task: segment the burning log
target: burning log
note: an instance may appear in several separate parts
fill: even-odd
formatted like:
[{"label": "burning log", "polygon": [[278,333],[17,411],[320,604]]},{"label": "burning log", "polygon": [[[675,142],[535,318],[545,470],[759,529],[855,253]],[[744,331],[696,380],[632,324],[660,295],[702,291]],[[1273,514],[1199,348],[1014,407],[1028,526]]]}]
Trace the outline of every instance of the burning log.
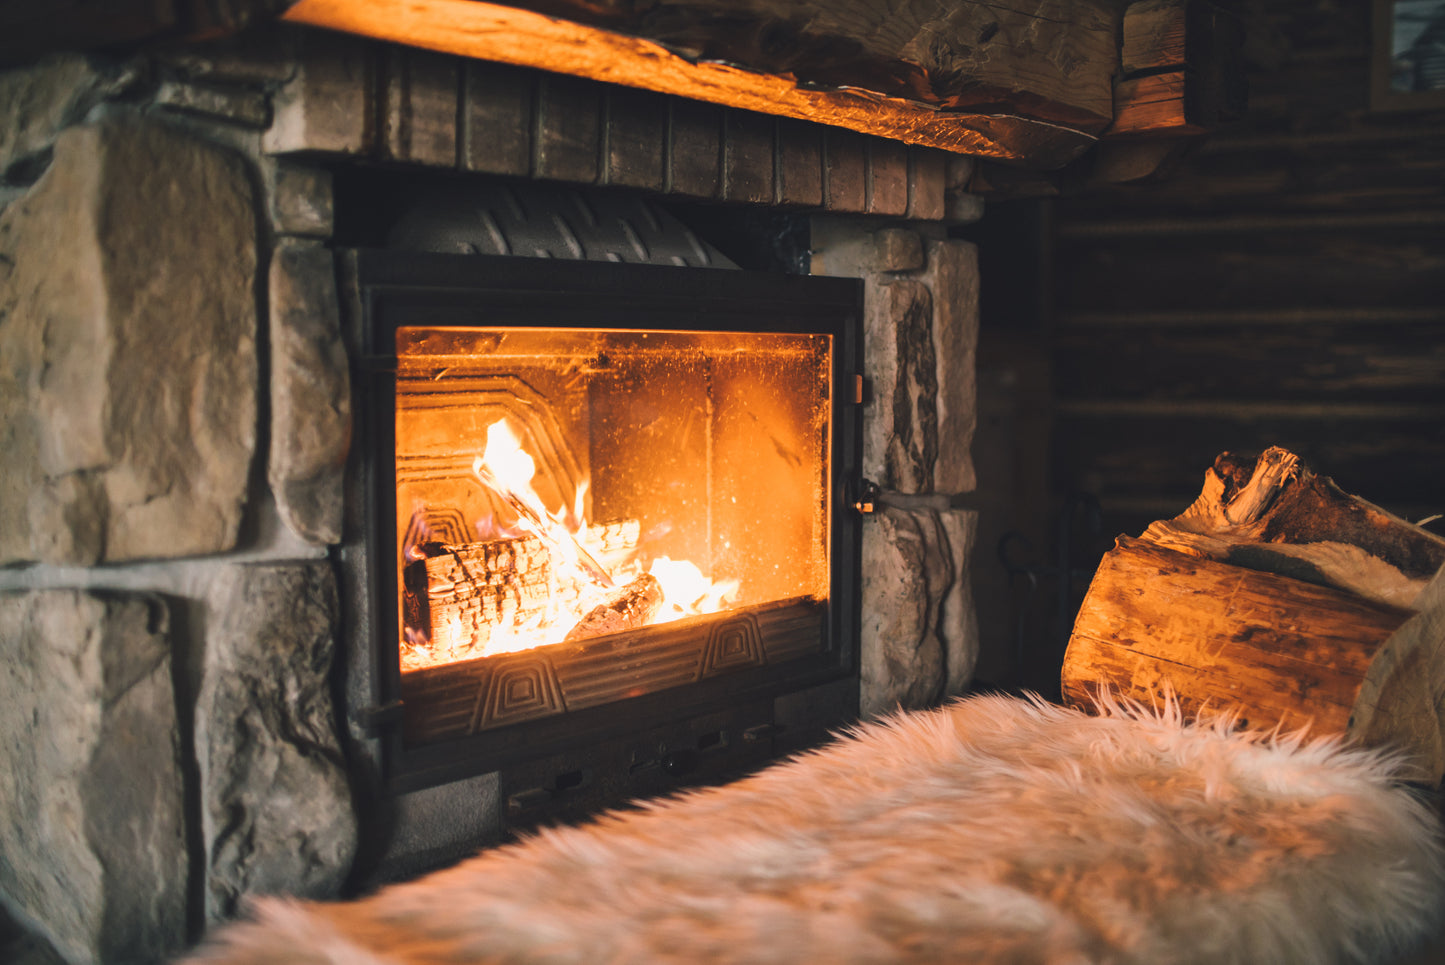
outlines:
[{"label": "burning log", "polygon": [[1102,561],[1076,619],[1060,678],[1065,701],[1084,706],[1105,689],[1150,704],[1172,691],[1187,715],[1203,709],[1235,713],[1250,727],[1306,728],[1313,734],[1342,734],[1370,745],[1396,745],[1411,753],[1420,777],[1437,783],[1445,772],[1445,709],[1434,699],[1445,687],[1445,540],[1342,491],[1282,449],[1270,449],[1252,464],[1225,453],[1208,473],[1201,497],[1182,515],[1152,524],[1138,540],[1122,536]]},{"label": "burning log", "polygon": [[530,536],[459,545],[428,543],[419,547],[425,558],[407,563],[403,573],[405,625],[426,637],[431,651],[449,654],[451,660],[471,653],[483,656],[494,633],[540,618],[548,606],[552,579],[550,552],[541,539]]},{"label": "burning log", "polygon": [[663,589],[657,578],[650,574],[645,573],[611,594],[607,600],[593,608],[566,635],[563,642],[573,642],[646,625],[651,622],[664,601]]}]

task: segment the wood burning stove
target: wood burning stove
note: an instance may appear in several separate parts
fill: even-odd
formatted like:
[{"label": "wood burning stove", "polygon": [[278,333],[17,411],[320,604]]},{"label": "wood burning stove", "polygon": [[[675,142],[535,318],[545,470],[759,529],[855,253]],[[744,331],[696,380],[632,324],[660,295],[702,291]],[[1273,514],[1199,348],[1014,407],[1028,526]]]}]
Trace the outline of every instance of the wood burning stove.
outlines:
[{"label": "wood burning stove", "polygon": [[725,777],[813,741],[857,713],[860,448],[860,287],[856,281],[731,270],[365,249],[347,255],[363,438],[364,538],[350,542],[349,567],[357,601],[351,651],[368,672],[352,674],[352,717],[379,740],[378,766],[387,787],[401,792],[500,771],[511,821],[520,824],[665,789],[673,780]]}]

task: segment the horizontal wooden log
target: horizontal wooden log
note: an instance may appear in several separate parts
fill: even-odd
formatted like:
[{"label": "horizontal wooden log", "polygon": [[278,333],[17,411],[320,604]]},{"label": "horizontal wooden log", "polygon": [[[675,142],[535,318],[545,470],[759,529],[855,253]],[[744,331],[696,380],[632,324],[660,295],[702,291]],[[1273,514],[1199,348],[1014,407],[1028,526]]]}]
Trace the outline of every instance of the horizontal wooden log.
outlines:
[{"label": "horizontal wooden log", "polygon": [[1108,132],[1112,136],[1160,133],[1166,131],[1182,134],[1202,134],[1207,129],[1190,122],[1186,108],[1186,73],[1181,70],[1162,74],[1154,74],[1122,81],[1117,85],[1115,95],[1115,119]]},{"label": "horizontal wooden log", "polygon": [[536,536],[457,545],[425,544],[424,557],[407,563],[403,572],[404,591],[403,604],[405,624],[410,632],[403,646],[402,669],[483,656],[494,633],[503,633],[539,617],[549,605],[553,580],[550,551]]},{"label": "horizontal wooden log", "polygon": [[1086,708],[1100,694],[1116,694],[1147,704],[1173,699],[1188,716],[1208,710],[1237,715],[1242,727],[1305,729],[1316,735],[1341,735],[1373,745],[1392,746],[1410,755],[1417,777],[1436,783],[1445,773],[1445,709],[1437,709],[1435,695],[1445,683],[1445,540],[1341,490],[1284,449],[1270,449],[1257,459],[1221,454],[1206,475],[1202,493],[1184,513],[1150,524],[1140,538],[1120,537],[1098,566],[1075,622],[1061,673],[1064,698]]},{"label": "horizontal wooden log", "polygon": [[[1170,234],[1154,230],[1131,235],[1120,229],[1102,243],[1100,233],[1062,234],[1056,300],[1061,311],[1107,305],[1116,310],[1206,309],[1245,306],[1257,308],[1357,306],[1437,307],[1445,297],[1445,234],[1430,219],[1420,218],[1417,225],[1363,220],[1352,226],[1339,219],[1315,227],[1288,223],[1272,227],[1267,219],[1223,225],[1215,232],[1208,223]],[[1214,236],[1204,245],[1199,236],[1207,232]]]},{"label": "horizontal wooden log", "polygon": [[[1006,159],[1042,168],[1057,168],[1085,152],[1112,118],[1112,108],[1071,121],[1060,117],[1049,98],[1031,93],[1029,72],[1050,61],[1025,43],[1029,56],[1019,61],[1020,84],[976,103],[945,96],[938,105],[860,88],[822,89],[791,76],[763,73],[720,62],[690,59],[652,40],[478,0],[302,0],[286,12],[284,19],[474,58],[565,73],[765,113],[842,127],[894,140],[961,153]],[[1111,19],[1104,17],[1079,28],[1092,35],[1111,32]],[[988,88],[979,77],[968,77],[968,90]],[[1110,72],[1118,51],[1111,46],[1107,56]],[[1058,44],[1070,46],[1069,36],[1062,36]]]},{"label": "horizontal wooden log", "polygon": [[1175,408],[1157,401],[1139,401],[1129,407],[1067,407],[1055,417],[1055,461],[1069,470],[1059,484],[1092,492],[1108,505],[1111,499],[1169,498],[1178,510],[1188,505],[1198,493],[1202,466],[1209,466],[1220,451],[1261,452],[1272,445],[1284,446],[1314,465],[1329,465],[1332,478],[1349,491],[1369,490],[1374,501],[1398,514],[1416,516],[1441,512],[1441,479],[1445,479],[1445,415],[1435,408],[1424,409],[1418,418],[1350,417],[1320,405],[1268,409],[1242,402],[1214,407],[1182,404]]},{"label": "horizontal wooden log", "polygon": [[1140,0],[1125,11],[1122,27],[1120,76],[1115,88],[1114,121],[1107,133],[1110,137],[1166,134],[1192,136],[1237,119],[1244,113],[1246,92],[1241,54],[1244,28],[1236,17],[1203,0]]},{"label": "horizontal wooden log", "polygon": [[1070,223],[1115,221],[1132,214],[1144,217],[1207,215],[1223,210],[1248,210],[1255,215],[1439,210],[1445,203],[1440,191],[1440,158],[1445,155],[1445,132],[1405,126],[1327,136],[1290,138],[1237,136],[1232,130],[1213,135],[1165,178],[1150,185],[1148,190],[1096,188],[1066,200],[1063,212]]},{"label": "horizontal wooden log", "polygon": [[1275,321],[1237,321],[1228,313],[1213,313],[1197,322],[1168,323],[1159,312],[1135,323],[1131,315],[1114,315],[1105,321],[1062,323],[1053,351],[1057,360],[1055,390],[1060,398],[1071,401],[1112,399],[1155,400],[1218,399],[1305,403],[1347,399],[1355,403],[1440,405],[1445,394],[1445,311],[1402,321],[1383,310],[1357,312],[1350,321],[1333,321],[1326,312],[1309,321],[1294,322],[1288,314]]},{"label": "horizontal wooden log", "polygon": [[756,72],[792,77],[807,85],[860,88],[953,111],[981,113],[1012,113],[1097,132],[1114,114],[1110,85],[1118,61],[1118,3],[1095,0],[1005,0],[989,3],[948,0],[894,0],[886,5],[867,0],[516,0],[507,0],[508,6],[549,14],[662,44],[694,61],[730,62]]},{"label": "horizontal wooden log", "polygon": [[1312,728],[1319,733],[1345,733],[1370,664],[1379,649],[1411,615],[1411,611],[1364,601],[1337,590],[1183,554],[1123,536],[1100,565],[1076,619],[1062,673],[1062,687],[1066,700],[1086,707],[1100,687],[1150,705],[1172,692],[1189,715],[1207,707],[1222,712],[1238,711],[1250,727]]}]

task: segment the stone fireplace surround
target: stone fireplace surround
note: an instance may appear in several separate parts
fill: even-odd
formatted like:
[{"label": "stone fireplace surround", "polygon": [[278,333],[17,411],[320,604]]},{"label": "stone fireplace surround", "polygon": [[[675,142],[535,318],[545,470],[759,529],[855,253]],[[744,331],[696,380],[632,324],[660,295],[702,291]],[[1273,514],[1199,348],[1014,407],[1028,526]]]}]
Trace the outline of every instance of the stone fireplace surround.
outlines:
[{"label": "stone fireplace surround", "polygon": [[151,961],[184,948],[258,892],[329,896],[366,885],[374,869],[355,866],[359,851],[422,862],[496,840],[494,774],[401,797],[384,818],[361,805],[356,790],[372,744],[346,709],[344,557],[355,548],[357,507],[347,497],[352,403],[333,255],[332,171],[352,162],[587,184],[809,216],[810,271],[865,279],[865,359],[873,396],[865,415],[864,474],[884,491],[863,532],[862,713],[926,705],[968,686],[977,647],[967,574],[976,518],[954,504],[971,489],[977,281],[973,246],[947,238],[946,224],[977,217],[978,201],[958,192],[969,160],[827,128],[305,30],[284,28],[214,46],[147,50],[115,61],[65,55],[0,75],[0,493],[0,896],[37,960]]}]

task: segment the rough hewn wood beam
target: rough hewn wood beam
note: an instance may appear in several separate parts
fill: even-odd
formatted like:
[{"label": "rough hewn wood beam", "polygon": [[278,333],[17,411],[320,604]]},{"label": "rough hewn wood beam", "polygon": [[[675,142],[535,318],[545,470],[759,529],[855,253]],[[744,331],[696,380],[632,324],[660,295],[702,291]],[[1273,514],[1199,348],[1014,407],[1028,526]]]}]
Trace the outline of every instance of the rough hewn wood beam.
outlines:
[{"label": "rough hewn wood beam", "polygon": [[[1059,167],[1083,153],[1112,119],[1112,72],[1118,56],[1111,23],[1106,52],[1096,36],[1109,21],[1100,4],[1033,3],[1032,8],[1081,8],[1087,12],[1088,52],[1074,49],[1066,23],[1049,26],[1035,16],[1033,31],[1013,40],[1024,46],[1009,71],[993,73],[996,84],[961,75],[929,87],[932,103],[859,88],[819,87],[821,82],[685,56],[653,40],[511,6],[467,0],[301,0],[286,12],[285,19],[465,56],[564,73],[762,112],[828,124],[915,144],[1046,168]],[[1051,55],[1055,64],[1078,58],[1066,76],[1105,78],[1107,108],[1084,107],[1029,88]],[[1001,29],[1001,17],[980,26],[986,42]],[[978,16],[996,8],[964,4]],[[1057,83],[1052,90],[1071,89],[1068,83]]]},{"label": "rough hewn wood beam", "polygon": [[1115,93],[1114,120],[1106,135],[1198,135],[1242,115],[1246,98],[1241,60],[1244,27],[1237,17],[1204,0],[1141,0],[1129,6],[1122,21],[1121,70]]}]

